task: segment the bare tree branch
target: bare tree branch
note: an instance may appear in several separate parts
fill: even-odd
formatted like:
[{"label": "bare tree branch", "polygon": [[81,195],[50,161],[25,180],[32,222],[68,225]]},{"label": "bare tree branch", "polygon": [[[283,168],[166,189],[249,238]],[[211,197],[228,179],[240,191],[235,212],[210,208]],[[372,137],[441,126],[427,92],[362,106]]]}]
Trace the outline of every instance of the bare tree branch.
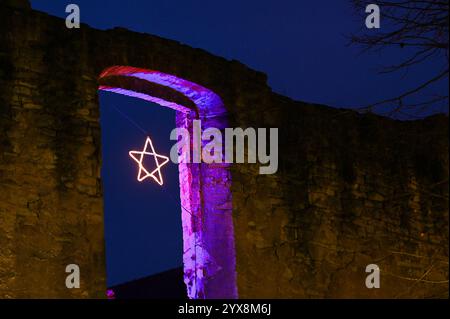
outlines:
[{"label": "bare tree branch", "polygon": [[429,98],[423,102],[406,103],[405,99],[418,95],[433,84],[448,78],[449,72],[449,35],[448,31],[449,15],[449,0],[351,0],[356,11],[360,16],[365,17],[365,7],[370,4],[377,4],[381,9],[382,27],[376,31],[372,29],[363,29],[356,35],[350,37],[352,43],[360,46],[364,52],[372,51],[376,52],[389,47],[397,47],[405,50],[406,58],[402,61],[383,68],[380,72],[382,74],[408,70],[425,63],[432,61],[441,67],[441,71],[437,71],[436,75],[428,78],[424,77],[415,87],[397,96],[379,101],[360,109],[362,111],[372,111],[377,107],[383,107],[390,116],[396,113],[406,114],[405,110],[414,110],[424,112],[441,103],[446,106],[444,112],[448,113],[448,92]]}]

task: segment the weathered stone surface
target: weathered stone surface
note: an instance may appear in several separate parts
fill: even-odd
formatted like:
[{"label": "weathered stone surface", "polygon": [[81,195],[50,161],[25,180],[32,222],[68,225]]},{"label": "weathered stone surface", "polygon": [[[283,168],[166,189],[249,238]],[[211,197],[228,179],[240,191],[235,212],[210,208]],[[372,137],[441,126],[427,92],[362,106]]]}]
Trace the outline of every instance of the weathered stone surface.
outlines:
[{"label": "weathered stone surface", "polygon": [[[84,26],[79,30],[67,30],[63,20],[42,13],[5,6],[0,2],[0,105],[0,297],[103,297],[105,293],[105,265],[103,223],[103,198],[100,179],[101,153],[97,78],[106,68],[116,65],[128,65],[173,74],[211,89],[221,97],[227,109],[230,123],[232,127],[280,127],[280,166],[277,175],[258,175],[258,165],[236,164],[231,167],[231,181],[225,179],[217,188],[231,186],[233,198],[223,198],[222,209],[233,213],[238,291],[241,298],[264,297],[322,298],[327,297],[448,297],[448,117],[440,116],[413,122],[399,122],[371,115],[363,115],[294,101],[273,93],[267,85],[265,75],[251,70],[236,61],[229,61],[169,40],[119,29],[100,31]],[[68,290],[65,286],[65,266],[72,263],[79,264],[82,271],[81,290]],[[374,262],[381,267],[382,289],[365,288],[365,266]]]}]

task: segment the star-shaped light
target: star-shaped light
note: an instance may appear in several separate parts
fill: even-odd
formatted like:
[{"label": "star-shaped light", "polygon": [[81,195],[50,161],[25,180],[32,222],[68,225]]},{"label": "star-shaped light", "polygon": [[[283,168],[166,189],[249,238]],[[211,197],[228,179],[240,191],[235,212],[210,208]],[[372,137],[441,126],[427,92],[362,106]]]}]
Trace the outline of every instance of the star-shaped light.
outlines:
[{"label": "star-shaped light", "polygon": [[[140,182],[144,181],[146,178],[150,177],[154,179],[159,185],[163,185],[163,181],[161,173],[161,167],[169,162],[169,158],[165,156],[160,155],[155,152],[151,139],[147,136],[146,142],[144,148],[141,152],[137,151],[130,151],[129,154],[139,165],[139,171],[137,179]],[[153,156],[156,164],[156,168],[150,174],[144,166],[143,161],[145,155]],[[150,146],[151,152],[148,149]]]}]

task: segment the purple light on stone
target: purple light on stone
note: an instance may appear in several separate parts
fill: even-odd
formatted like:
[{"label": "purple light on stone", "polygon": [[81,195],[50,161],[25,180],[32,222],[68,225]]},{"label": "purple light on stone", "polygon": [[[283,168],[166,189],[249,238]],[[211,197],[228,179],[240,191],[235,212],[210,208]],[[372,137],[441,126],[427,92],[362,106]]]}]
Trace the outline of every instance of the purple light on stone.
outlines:
[{"label": "purple light on stone", "polygon": [[[229,164],[193,164],[179,163],[180,193],[182,212],[184,280],[189,298],[193,299],[212,298],[238,298],[236,281],[234,237],[232,214],[231,177]],[[214,127],[220,129],[228,127],[225,107],[220,97],[209,89],[192,82],[161,72],[125,66],[115,66],[105,70],[100,77],[104,82],[99,89],[142,99],[177,110],[176,122],[178,128],[184,128],[192,133],[192,121],[196,118],[201,120],[203,128]],[[170,101],[163,96],[156,96],[155,92],[141,92],[105,84],[110,76],[126,76],[168,87],[182,94],[196,104],[196,110]]]},{"label": "purple light on stone", "polygon": [[106,292],[107,299],[115,299],[115,293],[112,289],[108,289]]}]

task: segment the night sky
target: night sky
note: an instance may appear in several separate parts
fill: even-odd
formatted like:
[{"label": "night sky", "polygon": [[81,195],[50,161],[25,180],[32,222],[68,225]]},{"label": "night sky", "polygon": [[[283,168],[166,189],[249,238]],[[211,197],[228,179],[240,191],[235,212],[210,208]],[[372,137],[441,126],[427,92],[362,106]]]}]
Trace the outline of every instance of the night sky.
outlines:
[{"label": "night sky", "polygon": [[[103,157],[102,176],[104,188],[105,230],[108,286],[110,286],[147,276],[182,266],[182,234],[178,171],[177,165],[170,162],[161,168],[164,183],[161,187],[151,178],[138,183],[138,164],[129,157],[129,150],[143,151],[147,135],[151,138],[156,153],[169,157],[172,144],[169,138],[171,130],[175,127],[175,111],[153,103],[109,92],[100,92],[102,136],[102,153]],[[146,156],[144,162],[146,169],[150,172],[157,167],[152,156]]]},{"label": "night sky", "polygon": [[[360,54],[360,48],[348,45],[348,36],[364,27],[364,20],[354,14],[349,0],[305,1],[292,0],[286,1],[264,0],[252,1],[232,0],[222,1],[200,0],[193,1],[111,0],[56,1],[52,0],[31,0],[33,8],[61,17],[66,17],[65,8],[70,2],[80,5],[82,22],[99,29],[108,29],[118,26],[175,40],[229,59],[239,60],[250,67],[268,74],[270,86],[277,92],[298,100],[348,108],[358,107],[395,96],[418,85],[422,78],[436,74],[442,66],[442,60],[433,61],[402,73],[383,75],[378,74],[380,67],[394,64],[405,58],[407,51],[398,47],[374,54]],[[181,265],[181,223],[179,203],[172,196],[178,196],[178,179],[176,166],[171,163],[163,168],[169,191],[161,188],[153,182],[136,183],[137,167],[128,156],[128,150],[144,146],[145,134],[110,106],[115,106],[145,129],[154,138],[156,150],[168,155],[170,147],[169,132],[174,126],[174,112],[160,106],[110,93],[101,93],[101,102],[104,166],[103,173],[105,193],[105,215],[108,279],[110,285],[149,275]],[[429,94],[448,92],[448,79],[432,87],[417,98],[417,102]]]}]

